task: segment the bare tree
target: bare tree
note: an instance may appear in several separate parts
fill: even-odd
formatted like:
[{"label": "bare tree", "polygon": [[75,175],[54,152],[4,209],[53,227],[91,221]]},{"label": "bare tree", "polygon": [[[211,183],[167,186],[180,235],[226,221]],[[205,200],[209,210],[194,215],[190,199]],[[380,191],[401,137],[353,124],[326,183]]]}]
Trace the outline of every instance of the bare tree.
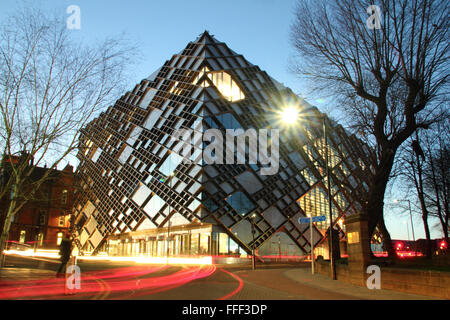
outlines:
[{"label": "bare tree", "polygon": [[131,59],[132,48],[120,39],[108,39],[94,46],[86,46],[73,40],[73,31],[66,28],[66,19],[47,15],[34,8],[19,9],[0,27],[0,146],[2,155],[2,182],[0,186],[0,200],[7,200],[8,204],[3,213],[5,218],[0,239],[0,254],[3,253],[13,217],[27,202],[37,196],[37,190],[50,178],[52,170],[47,170],[45,174],[30,183],[30,178],[36,166],[46,164],[49,169],[55,169],[77,146],[79,128],[83,127],[108,103],[116,96],[122,82],[125,69]]},{"label": "bare tree", "polygon": [[439,123],[435,129],[436,134],[432,137],[425,135],[424,140],[424,150],[427,161],[424,168],[424,191],[426,198],[426,202],[431,216],[438,217],[446,243],[448,243],[449,224],[450,178],[450,149],[449,145],[450,133],[450,118],[447,118],[445,122]]},{"label": "bare tree", "polygon": [[404,157],[403,158],[404,170],[403,174],[408,183],[414,184],[413,185],[417,195],[422,213],[422,221],[424,225],[425,237],[426,237],[425,254],[427,258],[431,258],[432,254],[431,245],[431,236],[428,222],[428,218],[430,214],[428,206],[426,202],[427,196],[424,189],[424,173],[423,173],[426,161],[425,154],[422,148],[417,133],[416,135],[416,139],[413,139],[410,148],[408,148]]},{"label": "bare tree", "polygon": [[[373,167],[373,174],[369,188],[368,203],[361,209],[369,216],[369,233],[373,232],[383,216],[384,196],[398,149],[418,128],[427,128],[441,116],[438,112],[439,106],[445,99],[448,91],[449,27],[447,2],[438,0],[379,0],[379,12],[372,1],[356,0],[316,1],[300,0],[291,32],[292,42],[298,54],[298,64],[295,69],[298,74],[315,84],[315,89],[330,92],[341,99],[343,108],[351,118],[349,122],[357,132],[364,133],[373,147],[376,155]],[[388,244],[389,256],[396,257],[392,245]]]},{"label": "bare tree", "polygon": [[399,163],[403,169],[401,175],[401,180],[404,186],[415,191],[419,202],[426,239],[426,253],[427,257],[431,257],[432,253],[432,247],[429,223],[429,217],[438,217],[444,237],[448,243],[448,210],[450,182],[449,164],[450,156],[448,141],[450,137],[449,118],[447,117],[444,121],[436,123],[427,131],[419,131],[410,146],[400,151]]}]

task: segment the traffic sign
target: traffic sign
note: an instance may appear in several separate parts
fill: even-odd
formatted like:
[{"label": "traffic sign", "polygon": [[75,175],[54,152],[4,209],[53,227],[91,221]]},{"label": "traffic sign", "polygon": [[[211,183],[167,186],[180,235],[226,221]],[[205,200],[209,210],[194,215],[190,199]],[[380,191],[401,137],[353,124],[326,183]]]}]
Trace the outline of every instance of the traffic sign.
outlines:
[{"label": "traffic sign", "polygon": [[310,218],[308,217],[301,217],[303,218],[299,218],[298,222],[301,224],[310,223]]},{"label": "traffic sign", "polygon": [[[316,216],[312,217],[312,222],[319,222],[327,220],[325,215],[320,215],[322,216]],[[297,221],[301,224],[310,223],[310,218],[308,217],[302,217]]]},{"label": "traffic sign", "polygon": [[313,220],[311,221],[315,222],[319,222],[324,221],[326,220],[326,216],[324,215],[320,215],[322,216],[317,216],[313,217]]}]

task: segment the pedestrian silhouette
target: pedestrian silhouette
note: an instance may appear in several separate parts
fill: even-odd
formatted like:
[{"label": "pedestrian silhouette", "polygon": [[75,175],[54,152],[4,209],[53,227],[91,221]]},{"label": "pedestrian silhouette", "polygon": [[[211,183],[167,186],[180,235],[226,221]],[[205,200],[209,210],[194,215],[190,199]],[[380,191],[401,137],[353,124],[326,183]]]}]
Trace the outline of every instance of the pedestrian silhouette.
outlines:
[{"label": "pedestrian silhouette", "polygon": [[60,257],[61,263],[57,272],[57,276],[61,276],[65,274],[67,264],[70,258],[72,250],[72,242],[69,235],[68,237],[67,234],[62,240],[60,246]]}]

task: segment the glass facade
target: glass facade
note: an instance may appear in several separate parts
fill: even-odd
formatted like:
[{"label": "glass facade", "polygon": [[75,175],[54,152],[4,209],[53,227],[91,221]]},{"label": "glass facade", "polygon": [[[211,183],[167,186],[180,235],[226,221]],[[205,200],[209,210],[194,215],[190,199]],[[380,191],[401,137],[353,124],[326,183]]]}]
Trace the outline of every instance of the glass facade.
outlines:
[{"label": "glass facade", "polygon": [[[167,241],[167,234],[162,233],[156,236],[147,237],[140,239],[134,239],[131,237],[123,239],[109,239],[107,242],[107,253],[111,256],[131,256],[154,257],[166,257],[168,252],[170,256],[227,256],[231,255],[238,256],[245,252],[225,233],[213,232],[199,232],[193,231],[185,233],[175,233],[170,235],[169,241]],[[167,253],[167,243],[169,246],[169,250]]]},{"label": "glass facade", "polygon": [[[298,251],[287,248],[286,252],[309,252],[309,226],[300,225],[297,219],[307,215],[328,215],[324,136],[322,126],[313,126],[313,121],[301,125],[294,131],[277,125],[276,117],[288,101],[305,108],[319,121],[324,115],[254,65],[205,32],[181,52],[176,54],[150,77],[143,80],[123,96],[111,107],[81,130],[78,173],[82,184],[75,203],[75,226],[80,248],[92,247],[96,250],[107,240],[109,254],[158,256],[173,255],[229,255],[250,254],[252,247],[260,248],[282,228],[292,242]],[[359,202],[369,181],[367,170],[370,151],[362,142],[347,134],[343,128],[325,118],[328,130],[327,136],[331,184],[333,224],[342,231],[341,238],[345,240],[345,232],[338,222],[345,215],[356,213],[362,207]],[[234,149],[235,164],[206,163],[202,157],[206,145],[203,134],[211,127],[223,133],[228,129],[242,129],[247,132],[273,128],[279,130],[279,170],[272,175],[262,175],[262,162],[251,161],[249,151],[255,142],[248,133],[249,144]],[[181,142],[175,134],[178,129],[190,130],[190,140]],[[185,142],[191,149],[191,162],[183,161],[181,150]],[[315,225],[322,240],[329,225],[328,220]],[[193,226],[201,225],[210,226],[208,230],[196,230]],[[268,152],[258,150],[258,157],[268,158]],[[272,134],[266,145],[274,143]]]},{"label": "glass facade", "polygon": [[226,199],[226,200],[230,206],[234,209],[235,212],[242,216],[244,216],[251,212],[255,207],[255,204],[250,200],[248,198],[243,192],[239,191],[229,195]]}]

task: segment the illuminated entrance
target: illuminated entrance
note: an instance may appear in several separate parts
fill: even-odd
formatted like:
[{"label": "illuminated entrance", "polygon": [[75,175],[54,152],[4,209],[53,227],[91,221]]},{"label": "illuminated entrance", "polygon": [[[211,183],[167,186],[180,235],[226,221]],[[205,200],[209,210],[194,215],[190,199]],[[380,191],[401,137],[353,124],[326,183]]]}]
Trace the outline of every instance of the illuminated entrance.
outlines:
[{"label": "illuminated entrance", "polygon": [[213,231],[213,225],[203,224],[192,224],[172,227],[168,232],[167,228],[162,228],[126,233],[128,234],[113,235],[108,238],[104,249],[109,256],[152,257],[178,256],[228,256],[240,257],[244,252],[226,233]]}]

